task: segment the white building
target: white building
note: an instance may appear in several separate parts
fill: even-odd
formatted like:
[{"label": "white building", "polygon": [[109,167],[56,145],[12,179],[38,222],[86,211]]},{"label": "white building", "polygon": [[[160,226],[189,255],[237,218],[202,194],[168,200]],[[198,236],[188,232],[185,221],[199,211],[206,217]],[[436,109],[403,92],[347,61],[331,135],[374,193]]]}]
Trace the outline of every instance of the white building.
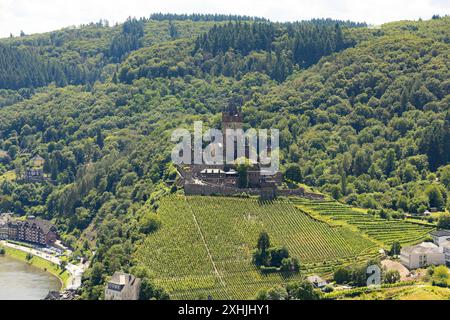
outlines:
[{"label": "white building", "polygon": [[138,300],[140,291],[141,279],[137,278],[132,275],[120,272],[115,272],[110,281],[108,281],[105,290],[105,300]]},{"label": "white building", "polygon": [[316,275],[311,276],[307,277],[307,280],[312,283],[315,287],[320,289],[324,288],[327,284],[326,280],[325,280],[320,277]]},{"label": "white building", "polygon": [[450,241],[450,230],[436,230],[430,233],[434,243],[439,246],[442,243],[448,241]]},{"label": "white building", "polygon": [[430,242],[423,242],[423,243],[413,246],[402,248],[400,258],[401,263],[409,269],[413,269],[425,267],[432,265],[445,265],[445,256],[442,249],[435,244]]},{"label": "white building", "polygon": [[448,266],[450,266],[450,241],[446,241],[441,243],[440,246],[445,256],[445,261]]}]

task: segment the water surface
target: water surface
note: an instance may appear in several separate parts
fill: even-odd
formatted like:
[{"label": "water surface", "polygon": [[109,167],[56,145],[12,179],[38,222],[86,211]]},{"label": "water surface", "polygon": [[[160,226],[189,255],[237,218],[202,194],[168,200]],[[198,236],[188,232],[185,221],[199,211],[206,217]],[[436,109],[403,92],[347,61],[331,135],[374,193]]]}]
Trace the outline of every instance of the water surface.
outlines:
[{"label": "water surface", "polygon": [[0,300],[37,300],[42,299],[47,295],[49,291],[59,291],[61,286],[59,279],[54,276],[35,267],[29,265],[25,262],[6,256],[0,254]]}]

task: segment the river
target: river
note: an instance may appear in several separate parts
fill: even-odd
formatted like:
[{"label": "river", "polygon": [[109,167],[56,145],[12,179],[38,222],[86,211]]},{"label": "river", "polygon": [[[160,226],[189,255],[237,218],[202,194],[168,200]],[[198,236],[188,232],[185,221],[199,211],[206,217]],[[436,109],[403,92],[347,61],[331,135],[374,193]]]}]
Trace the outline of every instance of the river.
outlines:
[{"label": "river", "polygon": [[0,255],[0,300],[39,300],[44,298],[49,291],[59,291],[61,286],[59,279],[52,275],[39,269],[29,265],[25,262],[8,257],[9,256]]}]

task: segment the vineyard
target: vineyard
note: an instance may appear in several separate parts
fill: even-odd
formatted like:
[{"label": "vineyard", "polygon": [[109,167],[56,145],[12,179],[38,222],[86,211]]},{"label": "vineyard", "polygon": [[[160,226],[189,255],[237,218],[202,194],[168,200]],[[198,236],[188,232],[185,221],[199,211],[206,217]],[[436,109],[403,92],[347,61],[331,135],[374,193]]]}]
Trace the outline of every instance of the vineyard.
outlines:
[{"label": "vineyard", "polygon": [[376,243],[367,236],[354,231],[348,227],[321,221],[304,212],[288,199],[262,203],[256,199],[205,197],[198,196],[186,197],[178,195],[165,198],[161,201],[159,212],[163,225],[156,233],[149,235],[136,254],[137,260],[154,274],[156,281],[170,292],[173,299],[205,298],[211,296],[215,299],[253,299],[260,288],[269,288],[286,281],[298,279],[301,275],[262,274],[251,262],[252,252],[259,234],[264,229],[270,234],[272,245],[285,245],[293,256],[299,258],[302,266],[302,273],[330,273],[336,265],[351,264],[357,260],[366,260],[374,255],[379,248]]},{"label": "vineyard", "polygon": [[426,238],[433,229],[431,225],[422,224],[407,220],[388,220],[362,212],[355,210],[348,206],[332,201],[310,201],[297,198],[290,200],[301,209],[307,212],[314,214],[336,221],[343,221],[358,228],[372,238],[381,242],[386,245],[391,245],[394,241],[398,241],[403,245],[409,245],[417,243]]}]

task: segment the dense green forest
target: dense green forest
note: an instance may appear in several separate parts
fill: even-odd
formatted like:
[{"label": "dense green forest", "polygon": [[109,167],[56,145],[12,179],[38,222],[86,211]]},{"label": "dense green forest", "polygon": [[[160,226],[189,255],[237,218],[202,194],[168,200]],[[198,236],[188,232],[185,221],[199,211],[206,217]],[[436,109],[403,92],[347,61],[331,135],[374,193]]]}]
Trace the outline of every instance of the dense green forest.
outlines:
[{"label": "dense green forest", "polygon": [[[450,178],[450,17],[436,17],[432,20],[395,22],[376,27],[346,21],[316,20],[293,23],[273,23],[263,19],[235,16],[154,14],[150,18],[130,19],[120,25],[110,26],[106,21],[42,34],[0,39],[0,211],[11,211],[21,215],[32,214],[54,220],[62,231],[63,240],[80,256],[96,252],[92,265],[85,276],[83,297],[93,300],[102,296],[104,278],[117,270],[134,268],[135,262],[128,258],[151,228],[160,197],[178,190],[173,183],[175,172],[170,162],[171,131],[181,126],[189,128],[196,119],[218,128],[222,110],[231,94],[242,96],[246,127],[277,128],[281,131],[281,161],[286,180],[307,184],[347,204],[388,212],[386,218],[402,218],[404,213],[421,213],[432,207],[442,210],[449,206]],[[20,179],[35,154],[44,156],[47,181],[40,183],[27,183]],[[156,289],[154,296],[161,299],[165,295]]]}]

